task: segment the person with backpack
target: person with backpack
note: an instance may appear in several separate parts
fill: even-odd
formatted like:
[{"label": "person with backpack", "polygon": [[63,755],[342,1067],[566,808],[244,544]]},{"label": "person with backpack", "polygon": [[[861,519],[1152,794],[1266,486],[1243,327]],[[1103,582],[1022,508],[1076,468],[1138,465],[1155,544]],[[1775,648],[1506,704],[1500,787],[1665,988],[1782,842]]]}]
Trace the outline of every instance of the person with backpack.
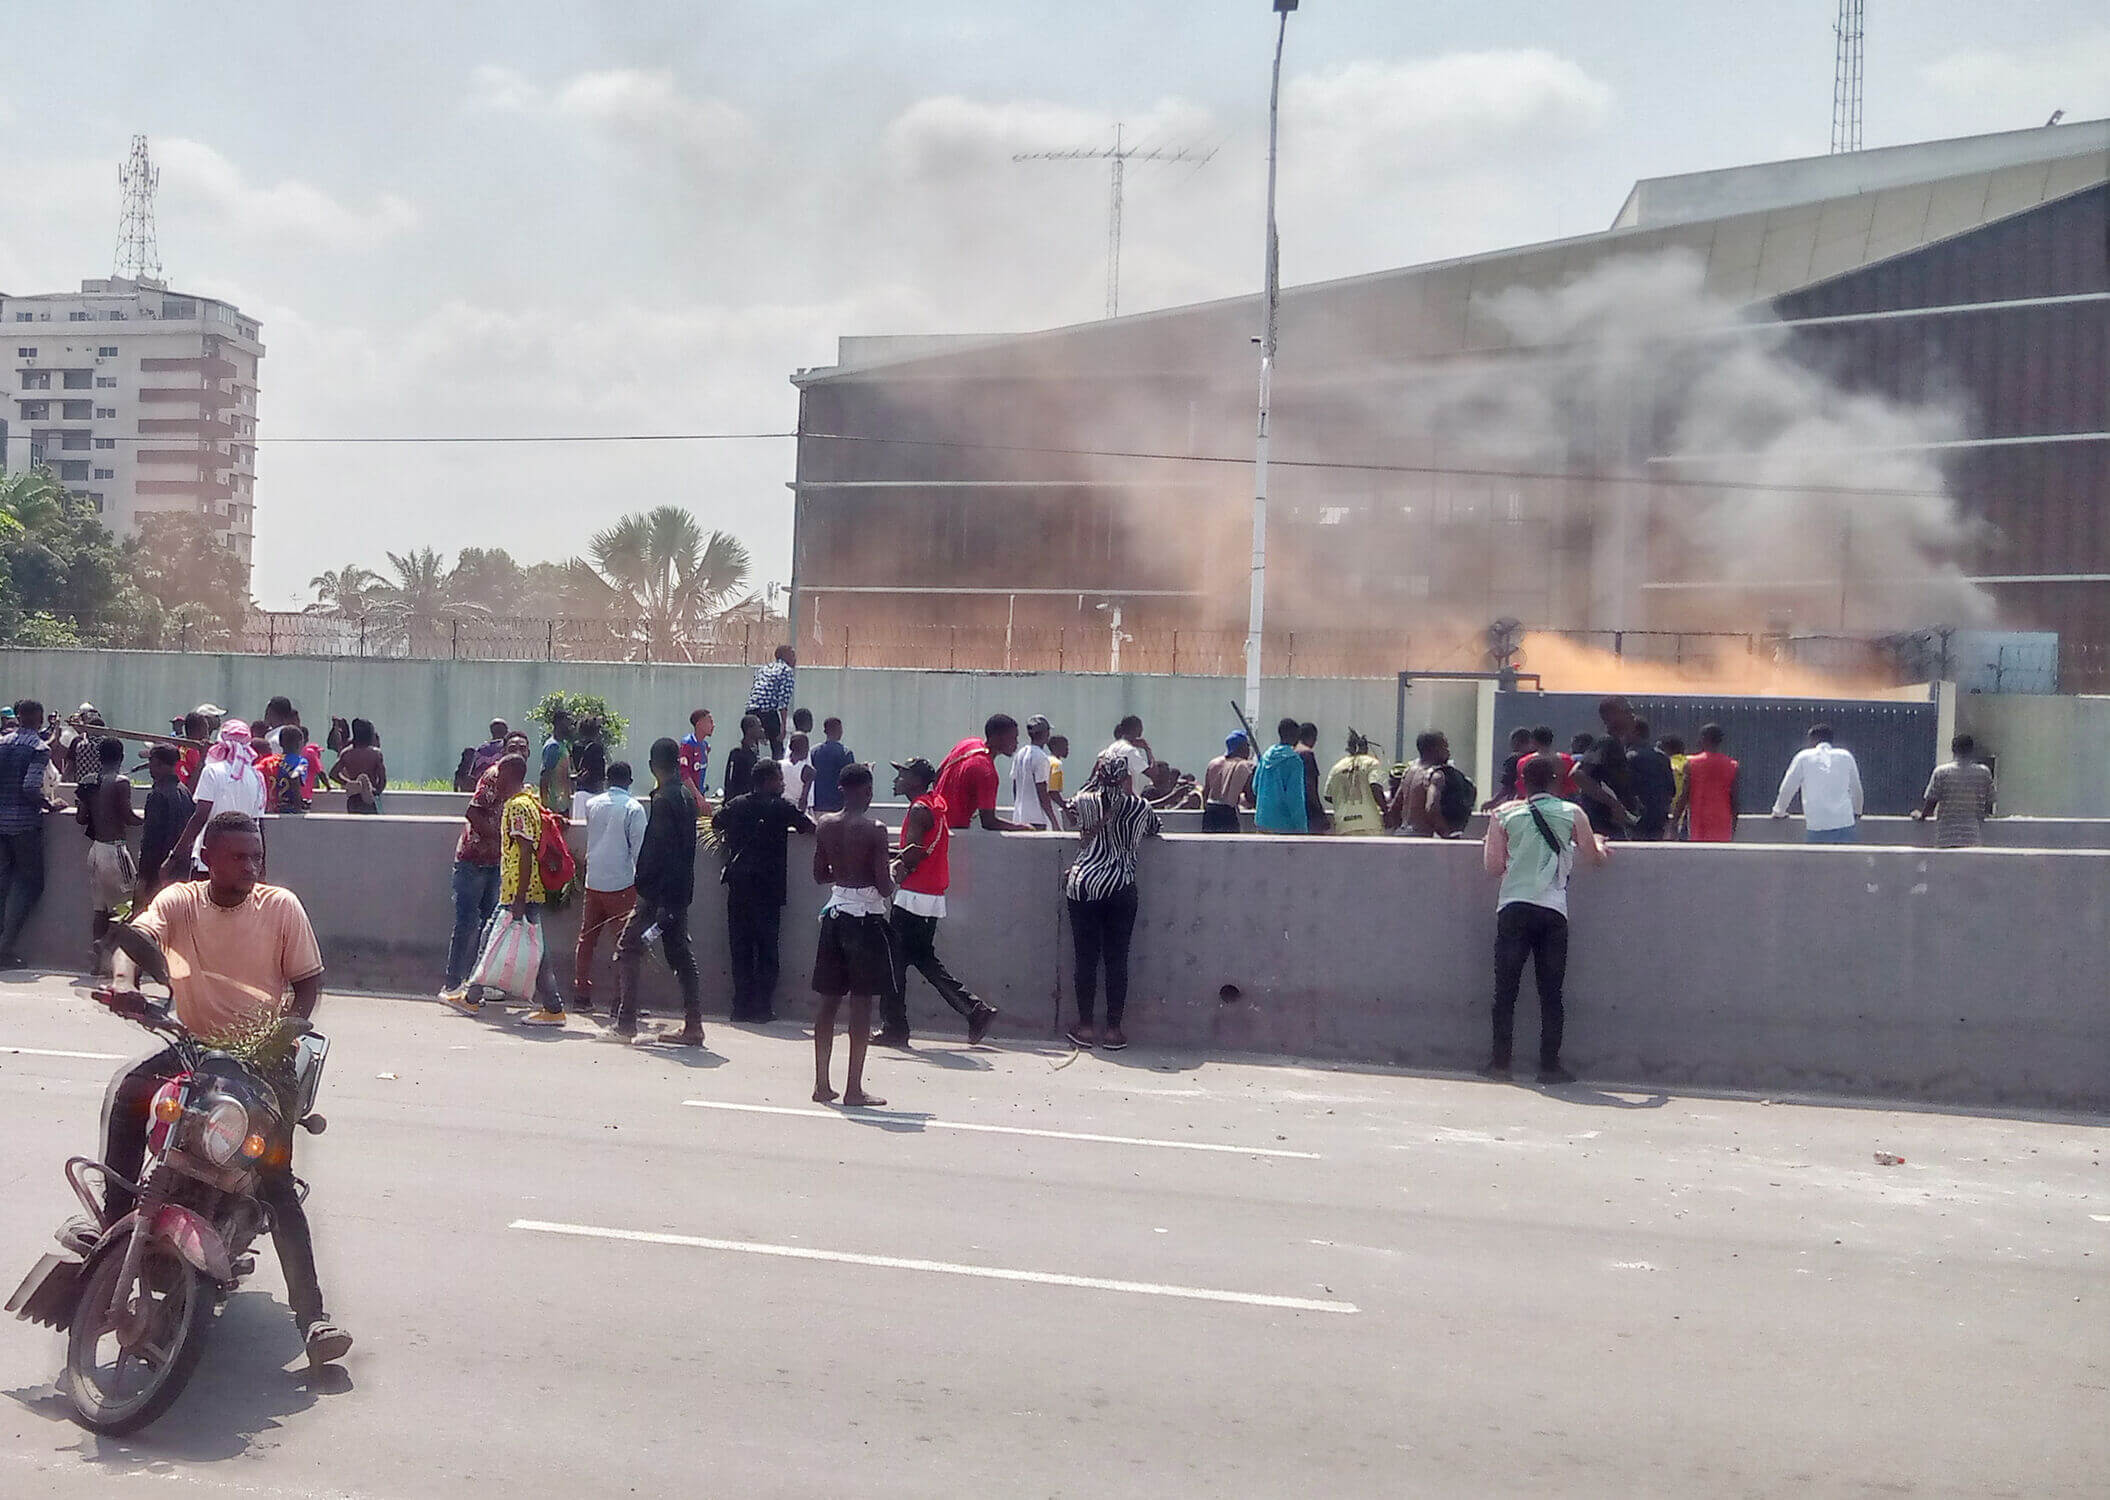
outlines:
[{"label": "person with backpack", "polygon": [[[500,787],[506,798],[500,818],[501,848],[499,911],[493,923],[508,918],[541,926],[549,899],[569,885],[574,870],[561,819],[548,812],[534,788],[527,785],[527,762],[523,756],[507,755],[498,765]],[[534,987],[537,1009],[521,1019],[524,1026],[562,1027],[567,1019],[545,930]],[[442,999],[472,1014],[481,1009],[481,1001],[470,995],[449,993]]]},{"label": "person with backpack", "polygon": [[308,747],[305,729],[296,724],[283,727],[279,732],[282,749],[277,756],[267,757],[259,763],[259,772],[265,775],[269,791],[269,809],[274,813],[283,815],[302,814],[310,810],[315,782],[314,762],[307,754]]},{"label": "person with backpack", "polygon": [[1352,836],[1375,836],[1383,834],[1388,790],[1387,777],[1367,738],[1352,728],[1348,732],[1345,755],[1331,769],[1325,784],[1325,799],[1331,807],[1334,833]]},{"label": "person with backpack", "polygon": [[1463,771],[1451,763],[1447,735],[1431,729],[1416,736],[1417,758],[1401,780],[1393,805],[1392,821],[1411,836],[1457,838],[1464,832],[1476,803],[1476,787]]},{"label": "person with backpack", "polygon": [[1564,1038],[1564,987],[1568,945],[1567,888],[1578,853],[1593,866],[1606,864],[1611,854],[1578,805],[1551,795],[1560,767],[1552,757],[1534,756],[1520,770],[1526,795],[1522,800],[1505,803],[1491,812],[1484,847],[1484,869],[1501,878],[1496,929],[1491,1055],[1481,1075],[1505,1081],[1511,1072],[1515,1007],[1527,958],[1533,963],[1540,1004],[1541,1026],[1538,1082],[1551,1086],[1575,1081],[1559,1060]]}]

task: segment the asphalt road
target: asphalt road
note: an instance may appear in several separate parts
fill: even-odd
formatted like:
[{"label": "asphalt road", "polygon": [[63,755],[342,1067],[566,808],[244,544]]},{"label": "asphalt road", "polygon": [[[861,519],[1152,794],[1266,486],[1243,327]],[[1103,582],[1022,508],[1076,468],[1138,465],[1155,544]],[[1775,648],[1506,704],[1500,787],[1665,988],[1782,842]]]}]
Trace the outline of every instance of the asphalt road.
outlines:
[{"label": "asphalt road", "polygon": [[[161,1495],[600,1497],[610,1495],[2102,1495],[2110,1452],[2110,1200],[2104,1123],[1494,1086],[1476,1081],[1032,1047],[970,1050],[957,1038],[874,1059],[889,1110],[855,1117],[809,1103],[811,1046],[797,1027],[712,1028],[702,1057],[625,1049],[588,1028],[538,1035],[444,1013],[432,1003],[333,996],[320,1018],[336,1044],[323,1097],[331,1131],[301,1145],[331,1310],[360,1340],[341,1372],[306,1375],[273,1260],[228,1304],[193,1389],[154,1430],[119,1442],[74,1428],[52,1389],[61,1339],[16,1322],[0,1330],[0,1496],[104,1496],[124,1476]],[[107,1075],[147,1040],[58,978],[0,984],[0,1273],[12,1287],[72,1205],[58,1167],[90,1144]]]}]

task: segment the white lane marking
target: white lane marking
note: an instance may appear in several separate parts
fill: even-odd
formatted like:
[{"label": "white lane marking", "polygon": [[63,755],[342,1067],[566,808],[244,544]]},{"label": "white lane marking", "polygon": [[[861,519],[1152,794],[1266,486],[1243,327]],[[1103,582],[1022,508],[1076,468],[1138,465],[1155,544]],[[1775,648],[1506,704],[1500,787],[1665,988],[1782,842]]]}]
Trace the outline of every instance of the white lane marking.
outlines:
[{"label": "white lane marking", "polygon": [[3,1049],[7,1055],[32,1056],[103,1061],[124,1060],[125,1054],[107,1054],[95,1052],[19,1047],[8,1047]]},{"label": "white lane marking", "polygon": [[1064,1274],[817,1249],[521,1219],[511,1222],[511,1229],[561,1235],[714,1250],[774,1257],[936,1273],[982,1279],[1050,1285],[1293,1310],[1346,1314],[1359,1313],[1357,1305],[1343,1302],[1078,1276]]},{"label": "white lane marking", "polygon": [[883,1122],[894,1121],[927,1129],[941,1129],[1076,1141],[1304,1160],[1320,1160],[1319,1154],[1274,1148],[1132,1137],[951,1121],[875,1110],[811,1109],[693,1099],[684,1101],[686,1107],[820,1119],[862,1119]]}]

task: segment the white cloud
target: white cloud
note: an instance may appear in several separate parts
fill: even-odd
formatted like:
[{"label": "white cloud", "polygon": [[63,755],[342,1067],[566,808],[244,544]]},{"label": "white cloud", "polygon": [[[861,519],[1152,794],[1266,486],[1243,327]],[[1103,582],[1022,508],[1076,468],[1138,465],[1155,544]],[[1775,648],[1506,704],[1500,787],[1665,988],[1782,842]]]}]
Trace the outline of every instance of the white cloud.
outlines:
[{"label": "white cloud", "polygon": [[569,82],[556,97],[556,107],[562,114],[600,124],[642,141],[663,143],[688,152],[706,153],[742,145],[752,129],[744,115],[733,106],[717,98],[692,96],[678,89],[670,72],[626,69],[583,74]]},{"label": "white cloud", "polygon": [[648,150],[671,152],[693,165],[714,165],[722,169],[736,166],[739,153],[753,141],[754,127],[745,114],[721,98],[684,92],[669,70],[614,69],[581,73],[549,90],[520,73],[503,65],[483,64],[472,70],[467,101],[469,108],[492,113],[532,115],[555,120],[587,123],[611,137]]},{"label": "white cloud", "polygon": [[1921,69],[1923,81],[1938,94],[1955,102],[1969,104],[1979,116],[2011,115],[2006,127],[2019,129],[2043,124],[2054,110],[2064,108],[2068,119],[2077,120],[2110,114],[2110,28],[2102,28],[2045,48],[1977,49],[1951,53]]},{"label": "white cloud", "polygon": [[1490,158],[1525,147],[1534,149],[1600,128],[1612,115],[1613,91],[1569,59],[1535,50],[1463,53],[1400,62],[1357,61],[1331,71],[1293,79],[1285,85],[1284,132],[1304,159],[1322,164],[1338,180],[1372,188],[1430,172],[1478,167]]},{"label": "white cloud", "polygon": [[515,70],[497,64],[482,64],[473,69],[467,102],[470,108],[502,112],[528,112],[542,107],[544,97],[540,88]]},{"label": "white cloud", "polygon": [[249,183],[240,169],[208,144],[182,138],[163,138],[154,142],[154,157],[162,172],[161,206],[164,216],[174,218],[195,210],[224,221],[227,228],[240,235],[309,240],[343,248],[367,248],[414,228],[419,218],[413,206],[397,194],[380,194],[364,209],[345,204],[309,182],[288,178],[268,187]]}]

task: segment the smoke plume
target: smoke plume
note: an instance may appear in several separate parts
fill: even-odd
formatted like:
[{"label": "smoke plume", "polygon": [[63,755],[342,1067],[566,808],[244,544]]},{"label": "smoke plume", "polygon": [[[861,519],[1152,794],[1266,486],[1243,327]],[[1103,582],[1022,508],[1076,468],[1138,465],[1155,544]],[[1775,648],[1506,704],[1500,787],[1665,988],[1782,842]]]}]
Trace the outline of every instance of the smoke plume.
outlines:
[{"label": "smoke plume", "polygon": [[1587,507],[1599,538],[1622,550],[1627,587],[1646,601],[1625,623],[1685,628],[1879,631],[1988,620],[1990,601],[1964,575],[1957,559],[1971,534],[1947,488],[1935,446],[1965,436],[1965,414],[1958,404],[1910,404],[1842,384],[1822,367],[1822,353],[1784,324],[1739,308],[1708,292],[1701,258],[1680,252],[1618,260],[1554,290],[1518,287],[1495,294],[1485,308],[1523,356],[1482,366],[1440,393],[1422,422],[1464,448],[1539,466],[1594,469],[1606,482],[1567,489],[1566,496]]}]

